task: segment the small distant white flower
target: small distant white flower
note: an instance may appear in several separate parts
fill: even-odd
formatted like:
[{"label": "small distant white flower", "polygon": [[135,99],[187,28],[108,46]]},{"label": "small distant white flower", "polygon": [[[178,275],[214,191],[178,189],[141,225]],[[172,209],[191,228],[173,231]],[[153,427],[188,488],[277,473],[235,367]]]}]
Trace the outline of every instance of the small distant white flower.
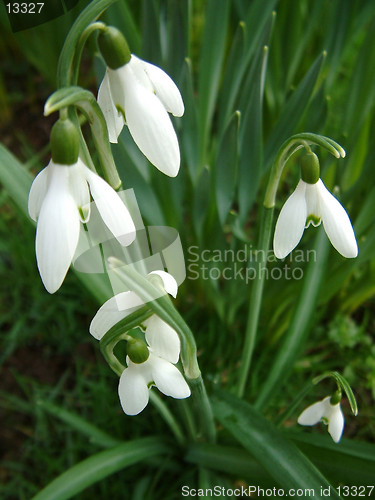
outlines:
[{"label": "small distant white flower", "polygon": [[285,258],[297,245],[301,239],[304,231],[311,223],[316,227],[323,221],[323,226],[328,237],[335,249],[346,258],[355,258],[358,254],[358,248],[353,228],[347,213],[339,202],[327,189],[320,178],[316,184],[305,183],[301,178],[295,190],[283,206],[277,221],[274,236],[274,252],[277,258]]},{"label": "small distant white flower", "polygon": [[163,70],[132,55],[130,61],[117,69],[107,68],[105,75],[98,92],[98,103],[104,114],[107,124],[110,142],[116,143],[119,135],[126,121],[129,131],[138,147],[151,163],[168,176],[175,177],[179,171],[180,161],[180,154],[178,140],[168,113],[169,112],[176,116],[182,116],[184,112],[184,105],[179,90],[173,81]]},{"label": "small distant white flower", "polygon": [[[149,390],[153,384],[165,395],[180,399],[190,396],[190,389],[182,374],[174,365],[178,362],[180,351],[180,340],[176,331],[156,315],[154,315],[144,322],[146,339],[149,356],[145,362],[137,364],[126,358],[127,365],[120,378],[118,391],[121,404],[125,413],[129,415],[135,415],[141,412],[147,405],[149,398]],[[98,311],[90,324],[90,333],[99,341],[109,329],[121,320],[144,305],[143,301],[132,291],[126,291],[118,294],[107,301]],[[171,275],[163,271],[154,271],[149,274],[155,274],[161,277],[165,291],[175,297],[177,293],[177,283]]]},{"label": "small distant white flower", "polygon": [[71,263],[77,247],[80,229],[80,222],[88,222],[90,215],[90,193],[104,222],[108,228],[122,245],[126,246],[134,241],[136,232],[134,224],[128,210],[118,195],[103,179],[93,172],[79,159],[72,165],[63,165],[57,164],[52,161],[34,179],[29,195],[28,204],[28,210],[32,220],[37,221],[36,244],[36,254],[38,267],[43,284],[49,293],[54,293],[59,289],[65,277]]},{"label": "small distant white flower", "polygon": [[311,426],[321,421],[327,425],[328,425],[328,430],[334,442],[338,443],[341,438],[344,426],[344,418],[341,410],[340,403],[332,405],[330,401],[332,397],[328,396],[322,400],[306,408],[298,418],[298,422],[300,425]]}]

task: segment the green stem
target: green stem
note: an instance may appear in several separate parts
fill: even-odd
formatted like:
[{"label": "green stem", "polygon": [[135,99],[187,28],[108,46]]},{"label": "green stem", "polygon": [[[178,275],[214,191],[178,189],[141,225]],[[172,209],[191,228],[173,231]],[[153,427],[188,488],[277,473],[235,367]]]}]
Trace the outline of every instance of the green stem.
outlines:
[{"label": "green stem", "polygon": [[82,52],[80,45],[80,39],[82,34],[90,23],[94,21],[111,5],[118,0],[93,0],[79,15],[73,25],[68,34],[61,52],[58,64],[57,73],[57,88],[65,87],[71,85],[76,74],[75,65],[76,60],[75,55],[78,46]]},{"label": "green stem", "polygon": [[80,65],[83,50],[89,36],[93,33],[98,30],[104,30],[106,27],[105,23],[100,22],[94,22],[88,25],[81,35],[79,39],[72,64],[72,72],[70,85],[77,85],[78,81]]},{"label": "green stem", "polygon": [[182,447],[185,445],[186,439],[182,431],[175,418],[165,403],[156,392],[152,388],[149,393],[150,400],[157,409],[161,415],[164,420],[168,425],[175,437],[180,446]]},{"label": "green stem", "polygon": [[290,157],[297,151],[303,147],[310,150],[310,145],[317,145],[328,150],[331,154],[337,158],[344,157],[345,153],[344,149],[336,142],[329,138],[311,133],[301,133],[291,137],[282,144],[277,155],[270,174],[264,201],[264,206],[270,208],[275,206],[275,202],[276,194],[281,175],[286,164]]},{"label": "green stem", "polygon": [[329,138],[311,133],[301,133],[291,137],[282,144],[275,159],[270,175],[265,195],[258,246],[260,253],[260,275],[258,280],[254,284],[251,290],[249,305],[249,310],[246,330],[245,335],[245,341],[240,369],[240,375],[237,390],[238,397],[243,397],[249,372],[256,339],[263,293],[266,266],[272,226],[273,212],[278,187],[281,175],[286,164],[289,159],[295,152],[304,147],[309,151],[312,144],[317,145],[326,149],[337,158],[344,157],[346,153],[339,144]]},{"label": "green stem", "polygon": [[260,274],[258,278],[254,283],[251,292],[249,302],[249,309],[245,337],[245,342],[241,361],[239,382],[237,389],[237,393],[239,397],[243,397],[249,372],[256,339],[263,293],[268,254],[272,227],[273,212],[273,208],[267,208],[263,207],[262,219],[259,237],[258,248],[260,259],[257,263],[259,263]]},{"label": "green stem", "polygon": [[[89,91],[76,86],[69,86],[57,90],[47,99],[44,109],[44,115],[47,116],[53,112],[66,108],[73,107],[78,108],[87,119],[90,125],[94,141],[100,160],[100,167],[97,171],[114,189],[119,190],[121,187],[121,180],[118,174],[108,139],[108,131],[104,116],[93,94]],[[84,157],[88,162],[89,153],[85,142],[81,132],[81,138],[80,145],[82,150],[85,154]],[[73,118],[79,129],[78,118]],[[77,114],[71,111],[70,114],[73,117]],[[89,162],[88,166],[92,165]]]},{"label": "green stem", "polygon": [[214,419],[212,410],[201,375],[198,379],[189,379],[189,383],[191,390],[192,401],[195,412],[199,419],[201,435],[196,437],[201,437],[206,438],[209,443],[214,443],[216,439],[216,428],[214,424]]}]

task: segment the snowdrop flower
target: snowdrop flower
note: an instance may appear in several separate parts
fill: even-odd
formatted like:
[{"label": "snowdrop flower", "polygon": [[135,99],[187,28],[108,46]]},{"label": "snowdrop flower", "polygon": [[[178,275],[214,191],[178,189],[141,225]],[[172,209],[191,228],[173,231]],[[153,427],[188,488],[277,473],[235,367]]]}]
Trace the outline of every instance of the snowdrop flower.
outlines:
[{"label": "snowdrop flower", "polygon": [[118,392],[122,408],[127,415],[135,415],[141,412],[147,405],[149,398],[149,389],[154,384],[164,395],[179,399],[190,397],[190,389],[182,375],[175,365],[178,361],[180,352],[180,341],[178,335],[175,330],[158,317],[154,315],[146,323],[145,336],[149,353],[147,360],[142,363],[134,363],[128,355],[126,359],[127,366],[121,375],[119,383]]},{"label": "snowdrop flower", "polygon": [[[178,140],[168,113],[169,112],[178,117],[184,114],[184,105],[179,90],[171,78],[160,68],[131,55],[124,39],[115,28],[110,27],[107,31],[99,36],[99,45],[108,67],[98,92],[98,103],[104,114],[107,124],[110,142],[116,143],[119,135],[126,122],[130,133],[138,147],[151,163],[168,176],[175,177],[179,171],[180,161],[180,154]],[[122,50],[115,50],[113,43],[120,43]]]},{"label": "snowdrop flower", "polygon": [[340,406],[340,401],[336,404],[331,404],[331,395],[308,407],[302,412],[297,421],[300,425],[311,426],[321,421],[327,425],[328,425],[328,430],[334,442],[338,443],[341,438],[344,426],[344,418]]},{"label": "snowdrop flower", "polygon": [[302,237],[304,230],[311,224],[316,227],[322,222],[326,233],[334,248],[342,255],[347,258],[355,258],[358,254],[358,248],[353,228],[347,213],[341,204],[326,188],[319,175],[311,180],[307,175],[302,171],[302,176],[295,190],[283,206],[277,221],[274,236],[274,252],[277,258],[285,258],[298,244]]},{"label": "snowdrop flower", "polygon": [[[180,340],[175,330],[157,316],[154,315],[144,322],[148,354],[144,362],[138,363],[128,355],[126,359],[127,366],[121,375],[118,388],[120,401],[124,412],[129,415],[135,415],[141,412],[147,405],[149,398],[149,389],[153,384],[165,395],[180,399],[190,396],[190,388],[180,372],[174,365],[178,362],[180,351]],[[99,310],[93,319],[90,326],[90,333],[99,341],[109,329],[121,320],[144,305],[143,301],[132,291],[126,291],[118,294],[107,301]],[[157,274],[162,280],[165,291],[175,297],[177,293],[177,283],[171,275],[163,271],[154,271],[150,274]]]},{"label": "snowdrop flower", "polygon": [[49,293],[54,293],[59,289],[66,275],[76,250],[78,242],[80,229],[80,222],[88,222],[90,215],[90,193],[104,222],[108,228],[122,245],[129,245],[135,238],[136,230],[128,210],[118,195],[103,179],[93,172],[78,158],[74,164],[66,165],[56,163],[52,160],[37,176],[34,180],[29,195],[28,210],[32,220],[37,221],[36,244],[36,253],[37,263],[41,278],[45,287]]}]

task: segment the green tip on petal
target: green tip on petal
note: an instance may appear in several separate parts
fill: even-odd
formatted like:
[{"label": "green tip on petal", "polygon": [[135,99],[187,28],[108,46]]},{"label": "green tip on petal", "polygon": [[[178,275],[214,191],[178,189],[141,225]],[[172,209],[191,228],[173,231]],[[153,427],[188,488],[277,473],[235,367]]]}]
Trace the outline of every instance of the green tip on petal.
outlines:
[{"label": "green tip on petal", "polygon": [[315,184],[319,181],[320,175],[320,169],[319,160],[316,154],[312,152],[308,152],[308,153],[301,157],[301,177],[303,181],[309,184]]},{"label": "green tip on petal", "polygon": [[117,69],[123,66],[129,62],[131,58],[131,54],[126,40],[121,31],[114,27],[110,26],[99,33],[98,40],[98,45],[102,55],[108,67],[112,69]]},{"label": "green tip on petal", "polygon": [[68,119],[59,119],[53,126],[51,132],[50,140],[52,161],[56,164],[65,165],[72,165],[77,162],[79,154],[79,135],[76,126]]}]

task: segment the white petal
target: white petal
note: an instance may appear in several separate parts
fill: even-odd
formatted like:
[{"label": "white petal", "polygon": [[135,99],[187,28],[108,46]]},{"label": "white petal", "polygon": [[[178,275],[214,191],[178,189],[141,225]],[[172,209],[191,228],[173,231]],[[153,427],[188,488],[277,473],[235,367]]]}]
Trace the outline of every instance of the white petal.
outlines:
[{"label": "white petal", "polygon": [[159,67],[145,61],[141,61],[157,96],[161,101],[168,112],[170,112],[175,116],[181,117],[184,113],[184,104],[179,89],[171,78]]},{"label": "white petal", "polygon": [[131,65],[128,64],[114,71],[117,78],[111,79],[111,90],[116,102],[121,101],[122,95],[118,94],[121,87],[124,94],[124,106],[127,124],[131,135],[139,148],[142,152],[149,160],[153,164],[161,171],[167,175],[173,177],[177,175],[180,164],[180,152],[177,137],[168,114],[161,101],[157,98],[155,94],[141,84],[131,69]]},{"label": "white petal", "polygon": [[340,406],[340,402],[336,405],[332,406],[332,410],[329,419],[328,430],[332,438],[336,443],[340,441],[343,432],[344,424],[344,418]]},{"label": "white petal", "polygon": [[316,227],[320,225],[322,216],[321,211],[319,188],[319,181],[317,183],[313,184],[306,183],[305,197],[307,209],[307,217],[312,216],[320,221],[315,222],[314,220],[310,220],[309,223]]},{"label": "white petal", "polygon": [[118,137],[125,123],[122,114],[118,112],[112,98],[109,79],[110,75],[109,70],[107,70],[98,91],[98,95],[97,100],[105,118],[107,124],[109,139],[110,143],[118,143]]},{"label": "white petal", "polygon": [[278,218],[276,225],[273,244],[275,256],[280,259],[285,258],[298,244],[302,236],[304,231],[307,213],[305,194],[306,183],[304,181],[300,180],[295,190],[283,206]]},{"label": "white petal", "polygon": [[347,258],[355,258],[358,254],[358,248],[353,228],[348,215],[344,208],[334,196],[327,190],[322,181],[320,181],[319,191],[323,225],[327,235],[335,249],[342,255]]},{"label": "white petal", "polygon": [[87,222],[90,217],[90,195],[87,181],[85,177],[85,172],[86,166],[79,157],[76,165],[70,167],[69,174],[69,181],[70,191],[73,197],[80,212],[80,217],[82,222]]},{"label": "white petal", "polygon": [[134,292],[128,291],[127,292],[123,292],[107,300],[99,309],[91,322],[89,330],[91,335],[99,341],[114,325],[127,316],[135,311],[144,304]]},{"label": "white petal", "polygon": [[180,340],[176,331],[164,321],[156,315],[154,315],[145,322],[146,328],[145,338],[151,349],[154,354],[172,363],[177,363],[180,351]]},{"label": "white petal", "polygon": [[39,172],[35,178],[31,186],[28,199],[28,211],[31,218],[32,218],[35,222],[38,216],[44,199],[47,192],[48,180],[50,169],[50,164]]},{"label": "white petal", "polygon": [[173,296],[175,298],[176,298],[178,287],[177,283],[174,277],[170,274],[164,271],[160,271],[156,270],[158,271],[153,271],[148,274],[154,274],[158,275],[162,279],[164,288],[166,292]]},{"label": "white petal", "polygon": [[90,186],[90,191],[100,214],[104,222],[108,228],[120,243],[124,246],[128,246],[134,241],[136,234],[135,226],[127,208],[116,192],[99,176],[91,171],[86,166],[86,177]]},{"label": "white petal", "polygon": [[330,397],[323,400],[313,404],[306,408],[300,415],[297,420],[300,425],[310,426],[314,425],[319,422],[322,418],[327,412],[327,407],[328,409],[327,403],[329,404]]},{"label": "white petal", "polygon": [[129,415],[137,415],[146,407],[149,399],[149,390],[147,386],[147,383],[142,373],[142,371],[132,366],[125,369],[121,375],[118,388],[118,391],[120,402],[124,412]]},{"label": "white petal", "polygon": [[36,238],[36,252],[39,271],[43,282],[48,292],[53,293],[59,289],[69,268],[78,243],[80,224],[78,211],[74,200],[69,191],[68,182],[70,166],[56,166],[52,164],[53,169],[50,173],[50,181],[47,194],[43,202],[38,219]]},{"label": "white petal", "polygon": [[190,396],[190,389],[184,378],[178,369],[174,365],[163,359],[155,356],[151,352],[148,361],[152,369],[152,374],[155,384],[160,391],[164,394],[178,399],[182,399]]}]

